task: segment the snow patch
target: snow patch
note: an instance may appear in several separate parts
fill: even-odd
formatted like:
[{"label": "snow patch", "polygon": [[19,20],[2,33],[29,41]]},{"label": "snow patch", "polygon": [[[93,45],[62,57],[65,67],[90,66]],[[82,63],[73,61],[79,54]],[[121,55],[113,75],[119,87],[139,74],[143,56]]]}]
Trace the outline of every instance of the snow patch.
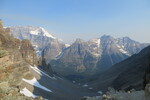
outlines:
[{"label": "snow patch", "polygon": [[84,84],[83,87],[88,87],[88,85],[86,84]]},{"label": "snow patch", "polygon": [[93,39],[90,41],[94,43],[98,46],[96,47],[100,47],[100,39]]},{"label": "snow patch", "polygon": [[19,92],[22,94],[23,94],[28,97],[33,97],[34,98],[39,97],[35,95],[31,92],[25,87],[26,88],[24,88]]},{"label": "snow patch", "polygon": [[100,45],[100,39],[98,39],[97,42],[98,48]]},{"label": "snow patch", "polygon": [[57,60],[61,58],[63,56],[64,52],[59,52],[59,54],[55,56],[57,57],[55,59]]},{"label": "snow patch", "polygon": [[51,38],[56,39],[56,37],[52,36],[49,32],[44,29],[45,28],[40,27],[44,34],[43,35]]},{"label": "snow patch", "polygon": [[71,46],[69,44],[65,44],[66,49],[67,48]]},{"label": "snow patch", "polygon": [[100,52],[100,39],[98,38],[96,39],[94,39],[90,40],[88,44],[90,45],[88,45],[90,48],[91,54],[96,57],[99,57],[101,55]]},{"label": "snow patch", "polygon": [[36,66],[34,67],[30,65],[30,69],[31,68],[35,71],[40,75],[43,76],[44,75],[52,79],[56,80],[56,78],[54,77],[52,77],[47,74],[41,70]]},{"label": "snow patch", "polygon": [[37,30],[33,31],[30,31],[30,34],[37,35],[39,34],[39,31]]},{"label": "snow patch", "polygon": [[42,51],[38,50],[36,52],[38,58],[40,58],[42,54]]},{"label": "snow patch", "polygon": [[103,94],[103,92],[101,91],[99,91],[96,93]]},{"label": "snow patch", "polygon": [[40,84],[35,77],[31,80],[28,80],[23,78],[22,80],[34,86],[42,89],[49,92],[53,92],[52,91],[45,87]]},{"label": "snow patch", "polygon": [[129,53],[122,48],[120,48],[122,47],[117,44],[116,45],[119,49],[120,52],[125,54],[129,56],[131,55],[129,54],[127,54]]}]

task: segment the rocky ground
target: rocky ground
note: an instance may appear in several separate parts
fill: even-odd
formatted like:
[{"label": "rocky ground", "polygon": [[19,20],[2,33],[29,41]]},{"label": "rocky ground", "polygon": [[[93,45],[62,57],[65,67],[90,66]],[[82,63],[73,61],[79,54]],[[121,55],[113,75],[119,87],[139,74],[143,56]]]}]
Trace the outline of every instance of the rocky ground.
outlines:
[{"label": "rocky ground", "polygon": [[[33,100],[33,98],[27,97],[22,94],[20,94],[20,90],[22,87],[23,81],[22,83],[22,78],[29,78],[33,77],[31,73],[29,71],[29,64],[33,64],[36,63],[36,57],[35,52],[31,44],[28,40],[24,40],[20,41],[21,40],[16,39],[9,34],[10,33],[10,29],[9,28],[3,29],[2,21],[0,21],[0,100]],[[35,99],[41,100],[44,98],[39,97]]]},{"label": "rocky ground", "polygon": [[107,93],[100,96],[88,97],[84,97],[80,100],[150,100],[150,84],[148,84],[145,89],[146,90],[136,91],[133,89],[129,91],[125,92],[126,91],[115,91],[114,89],[110,89]]}]

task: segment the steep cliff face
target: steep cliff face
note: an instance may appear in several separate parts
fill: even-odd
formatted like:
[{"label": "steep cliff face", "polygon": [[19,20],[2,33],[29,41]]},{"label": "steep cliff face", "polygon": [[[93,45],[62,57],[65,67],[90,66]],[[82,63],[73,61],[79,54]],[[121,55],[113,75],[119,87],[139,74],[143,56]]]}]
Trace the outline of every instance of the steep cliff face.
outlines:
[{"label": "steep cliff face", "polygon": [[26,97],[19,93],[20,92],[20,88],[22,83],[22,78],[27,77],[27,76],[33,77],[33,76],[29,71],[29,67],[28,69],[29,64],[34,64],[37,62],[37,58],[36,57],[35,52],[32,46],[28,40],[24,40],[20,41],[21,40],[16,39],[9,34],[10,30],[9,28],[3,30],[2,21],[0,21],[0,97],[1,99],[12,100],[16,100],[23,99],[21,100],[29,99],[33,99],[31,98]]},{"label": "steep cliff face", "polygon": [[45,53],[45,51],[43,50],[41,59],[40,60],[39,66],[42,70],[46,71],[49,75],[53,77],[54,76],[54,72],[51,67],[50,63],[46,62]]},{"label": "steep cliff face", "polygon": [[24,61],[25,59],[28,63],[35,64],[37,63],[37,59],[36,56],[35,51],[32,46],[29,40],[23,40],[22,39],[21,44],[20,48],[19,48],[23,58],[24,58]]},{"label": "steep cliff face", "polygon": [[66,45],[61,43],[56,39],[54,40],[53,40],[50,42],[49,43],[43,50],[44,51],[44,55],[43,55],[48,63],[49,62],[52,60],[56,60],[58,56],[62,51],[62,50],[66,48],[65,46]]}]

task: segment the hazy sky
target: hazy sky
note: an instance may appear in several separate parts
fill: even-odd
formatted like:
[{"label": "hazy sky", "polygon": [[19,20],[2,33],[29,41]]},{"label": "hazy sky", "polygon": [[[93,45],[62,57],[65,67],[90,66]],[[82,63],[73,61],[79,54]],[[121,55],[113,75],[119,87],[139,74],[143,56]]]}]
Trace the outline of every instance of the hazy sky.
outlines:
[{"label": "hazy sky", "polygon": [[130,37],[135,40],[142,42],[149,42],[150,44],[150,0],[0,0],[0,17],[3,21],[5,26],[27,26],[25,25],[39,26],[43,27],[46,29],[55,36],[59,38],[61,38],[66,42],[68,42],[76,39],[77,38],[81,38],[85,40],[102,36],[104,34],[111,35],[117,37],[129,36]]}]

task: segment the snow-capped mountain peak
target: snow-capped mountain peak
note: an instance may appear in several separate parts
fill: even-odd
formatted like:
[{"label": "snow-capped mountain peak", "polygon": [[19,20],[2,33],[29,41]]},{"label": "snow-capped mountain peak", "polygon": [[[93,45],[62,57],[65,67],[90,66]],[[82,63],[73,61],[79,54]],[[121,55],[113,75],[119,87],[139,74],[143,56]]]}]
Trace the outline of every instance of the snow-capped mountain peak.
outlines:
[{"label": "snow-capped mountain peak", "polygon": [[33,46],[37,52],[37,53],[40,57],[41,54],[41,51],[44,47],[48,45],[48,43],[49,43],[54,40],[57,40],[57,38],[52,35],[46,30],[42,27],[28,26],[13,26],[15,27],[10,27],[11,32],[10,32],[14,37],[19,39],[21,40],[26,39],[30,40]]},{"label": "snow-capped mountain peak", "polygon": [[[38,27],[40,28],[31,29],[30,32],[30,34],[37,35],[42,35],[53,39],[56,39],[56,37],[52,36],[49,32],[42,27]],[[42,33],[43,34],[41,34],[41,33]]]},{"label": "snow-capped mountain peak", "polygon": [[43,35],[51,38],[56,39],[56,37],[52,36],[48,31],[41,27],[39,28],[42,30],[44,34]]}]

